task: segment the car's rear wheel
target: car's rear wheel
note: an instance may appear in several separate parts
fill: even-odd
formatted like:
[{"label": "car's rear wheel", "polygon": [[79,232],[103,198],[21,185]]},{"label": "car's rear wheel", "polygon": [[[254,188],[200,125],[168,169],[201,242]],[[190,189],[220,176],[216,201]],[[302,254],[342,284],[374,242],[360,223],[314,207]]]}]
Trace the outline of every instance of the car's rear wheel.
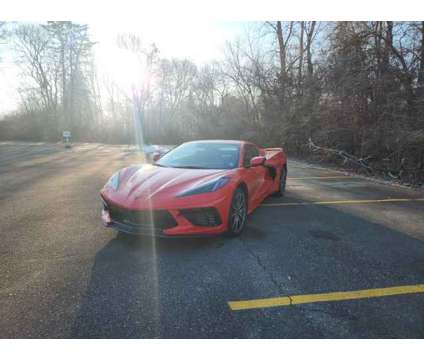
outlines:
[{"label": "car's rear wheel", "polygon": [[279,179],[279,188],[275,195],[280,197],[284,196],[285,191],[286,187],[287,174],[287,170],[286,166],[284,166],[281,171],[281,173]]},{"label": "car's rear wheel", "polygon": [[245,193],[242,188],[237,188],[234,193],[230,207],[229,217],[228,222],[228,227],[227,234],[232,237],[240,235],[245,225],[247,218],[247,197]]}]

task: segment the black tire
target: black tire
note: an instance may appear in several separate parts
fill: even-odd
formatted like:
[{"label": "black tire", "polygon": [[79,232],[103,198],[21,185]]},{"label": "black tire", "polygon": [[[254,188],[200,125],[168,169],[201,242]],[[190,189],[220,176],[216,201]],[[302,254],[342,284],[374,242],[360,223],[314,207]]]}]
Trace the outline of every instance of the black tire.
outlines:
[{"label": "black tire", "polygon": [[286,187],[287,174],[287,170],[286,166],[284,166],[281,171],[281,173],[279,179],[279,187],[278,191],[274,194],[275,196],[280,197],[284,196],[285,191]]},{"label": "black tire", "polygon": [[246,194],[243,189],[239,187],[234,192],[230,206],[228,221],[228,225],[227,236],[231,237],[235,237],[241,234],[245,226],[247,219],[247,198]]}]

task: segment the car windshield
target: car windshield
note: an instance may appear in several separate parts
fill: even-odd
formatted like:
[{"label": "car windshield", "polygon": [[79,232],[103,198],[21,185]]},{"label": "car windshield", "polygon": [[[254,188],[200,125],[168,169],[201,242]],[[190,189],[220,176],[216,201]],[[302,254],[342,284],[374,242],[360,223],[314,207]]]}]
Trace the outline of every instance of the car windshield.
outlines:
[{"label": "car windshield", "polygon": [[155,163],[156,165],[166,167],[204,169],[231,169],[238,166],[239,162],[240,145],[236,144],[203,142],[184,143],[183,144],[164,155],[164,156]]}]

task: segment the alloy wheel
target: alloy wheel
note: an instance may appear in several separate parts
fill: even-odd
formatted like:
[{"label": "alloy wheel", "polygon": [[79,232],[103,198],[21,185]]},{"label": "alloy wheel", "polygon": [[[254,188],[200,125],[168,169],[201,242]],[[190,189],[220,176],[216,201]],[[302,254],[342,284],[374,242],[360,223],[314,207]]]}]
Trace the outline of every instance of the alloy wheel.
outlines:
[{"label": "alloy wheel", "polygon": [[246,221],[247,213],[246,198],[244,193],[242,189],[237,189],[232,202],[231,207],[231,215],[230,224],[232,233],[237,234],[241,233],[242,230]]}]

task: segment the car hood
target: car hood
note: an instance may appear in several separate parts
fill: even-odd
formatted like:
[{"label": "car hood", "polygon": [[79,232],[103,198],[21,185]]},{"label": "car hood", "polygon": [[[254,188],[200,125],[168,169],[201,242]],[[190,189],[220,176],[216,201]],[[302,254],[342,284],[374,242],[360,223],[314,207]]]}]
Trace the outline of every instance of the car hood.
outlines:
[{"label": "car hood", "polygon": [[107,188],[108,197],[115,202],[131,207],[142,202],[155,202],[167,199],[174,198],[183,191],[199,186],[207,182],[225,175],[229,175],[235,170],[197,169],[190,169],[163,167],[147,164],[137,167],[131,167],[121,170],[120,175],[120,182],[117,192]]}]

